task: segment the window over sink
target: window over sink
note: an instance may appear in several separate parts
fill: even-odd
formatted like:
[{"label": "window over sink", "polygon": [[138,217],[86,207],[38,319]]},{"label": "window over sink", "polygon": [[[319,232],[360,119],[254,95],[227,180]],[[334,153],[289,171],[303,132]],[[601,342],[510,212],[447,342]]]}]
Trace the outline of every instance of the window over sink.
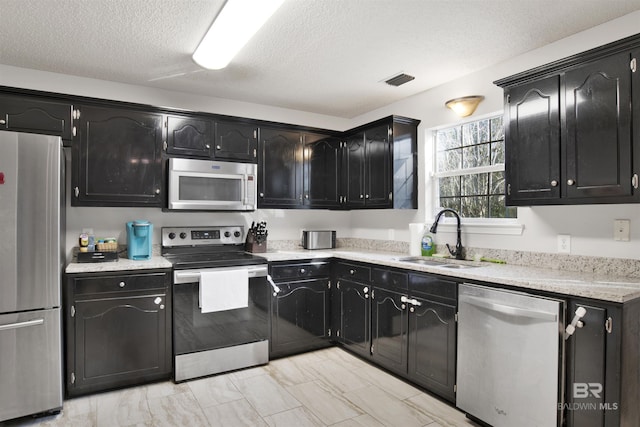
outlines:
[{"label": "window over sink", "polygon": [[517,208],[505,206],[504,145],[504,135],[503,116],[496,114],[479,120],[469,121],[451,126],[435,129],[433,133],[434,161],[435,198],[434,203],[438,210],[442,208],[451,208],[460,213],[463,218],[500,219],[512,219],[517,217]]}]

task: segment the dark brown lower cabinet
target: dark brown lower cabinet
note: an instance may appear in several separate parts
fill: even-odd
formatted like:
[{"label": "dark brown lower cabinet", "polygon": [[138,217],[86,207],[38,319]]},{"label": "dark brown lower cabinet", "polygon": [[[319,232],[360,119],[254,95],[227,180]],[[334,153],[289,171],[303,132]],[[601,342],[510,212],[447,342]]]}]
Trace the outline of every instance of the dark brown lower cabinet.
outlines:
[{"label": "dark brown lower cabinet", "polygon": [[68,397],[120,387],[141,384],[152,381],[170,378],[172,369],[171,360],[171,298],[168,272],[156,272],[155,273],[74,275],[68,277],[65,289],[66,369],[66,392]]}]

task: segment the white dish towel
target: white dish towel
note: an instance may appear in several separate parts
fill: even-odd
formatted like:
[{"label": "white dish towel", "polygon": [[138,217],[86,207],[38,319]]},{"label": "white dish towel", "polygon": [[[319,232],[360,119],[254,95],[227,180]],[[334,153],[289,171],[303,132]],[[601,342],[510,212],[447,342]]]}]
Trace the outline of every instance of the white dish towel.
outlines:
[{"label": "white dish towel", "polygon": [[229,310],[248,307],[248,273],[246,269],[238,269],[234,270],[224,270],[200,272],[199,295],[200,308],[202,313],[206,313]]}]

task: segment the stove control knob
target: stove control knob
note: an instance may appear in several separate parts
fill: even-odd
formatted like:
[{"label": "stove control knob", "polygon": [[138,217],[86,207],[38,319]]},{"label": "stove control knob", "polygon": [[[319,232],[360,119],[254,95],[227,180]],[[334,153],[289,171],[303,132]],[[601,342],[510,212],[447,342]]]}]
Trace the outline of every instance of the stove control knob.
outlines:
[{"label": "stove control knob", "polygon": [[225,231],[224,233],[224,237],[228,237],[227,238],[231,236],[231,233],[229,231]]},{"label": "stove control knob", "polygon": [[242,235],[241,234],[240,231],[235,231],[234,234],[235,237],[238,238]]},{"label": "stove control knob", "polygon": [[187,235],[187,233],[185,232],[181,232],[180,234],[180,238],[182,239],[186,239]]},{"label": "stove control knob", "polygon": [[175,240],[176,234],[174,232],[170,232],[168,235],[168,238],[173,240],[174,238]]}]

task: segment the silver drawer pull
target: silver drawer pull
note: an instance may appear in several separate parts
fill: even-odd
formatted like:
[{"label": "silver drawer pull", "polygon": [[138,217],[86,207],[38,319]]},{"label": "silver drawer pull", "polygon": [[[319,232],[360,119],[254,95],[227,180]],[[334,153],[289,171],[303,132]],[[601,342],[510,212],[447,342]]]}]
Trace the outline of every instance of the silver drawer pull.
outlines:
[{"label": "silver drawer pull", "polygon": [[551,186],[554,187],[556,187],[558,185],[558,181],[556,180],[552,180],[551,182]]},{"label": "silver drawer pull", "polygon": [[575,181],[571,179],[570,178],[567,182],[567,185],[572,186],[575,184]]},{"label": "silver drawer pull", "polygon": [[119,284],[120,289],[121,288],[124,288],[126,285],[127,284],[123,281],[122,280]]}]

